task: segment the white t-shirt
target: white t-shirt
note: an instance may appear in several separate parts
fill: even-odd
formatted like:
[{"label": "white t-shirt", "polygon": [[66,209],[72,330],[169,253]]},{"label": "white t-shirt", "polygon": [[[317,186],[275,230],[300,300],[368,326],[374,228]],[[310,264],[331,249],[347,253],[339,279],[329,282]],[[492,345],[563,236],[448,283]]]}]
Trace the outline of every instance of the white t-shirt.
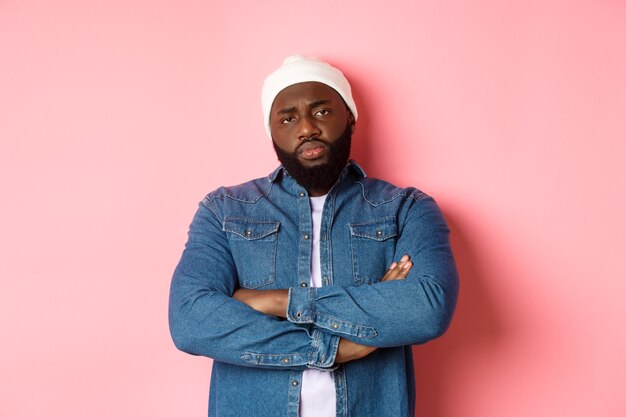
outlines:
[{"label": "white t-shirt", "polygon": [[[336,394],[333,373],[320,371],[313,369],[309,369],[304,371],[302,378],[300,405],[300,417],[336,417]],[[312,231],[312,241],[311,272],[310,285],[314,287],[322,287],[320,256],[320,234],[322,213],[326,195],[319,197],[310,197],[313,230]]]}]

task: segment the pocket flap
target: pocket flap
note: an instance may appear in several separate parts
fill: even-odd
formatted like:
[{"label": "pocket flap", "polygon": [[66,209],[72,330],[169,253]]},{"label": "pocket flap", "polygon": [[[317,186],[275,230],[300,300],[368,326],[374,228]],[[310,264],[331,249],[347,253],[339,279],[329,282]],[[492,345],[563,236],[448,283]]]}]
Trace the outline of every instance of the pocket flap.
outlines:
[{"label": "pocket flap", "polygon": [[279,231],[280,222],[255,220],[254,219],[234,218],[225,218],[223,225],[223,230],[227,232],[233,233],[247,240],[256,240],[267,237]]},{"label": "pocket flap", "polygon": [[350,224],[349,227],[352,236],[371,239],[379,241],[383,241],[398,235],[397,225],[395,221],[395,217],[389,217],[375,220],[370,222],[358,224]]}]

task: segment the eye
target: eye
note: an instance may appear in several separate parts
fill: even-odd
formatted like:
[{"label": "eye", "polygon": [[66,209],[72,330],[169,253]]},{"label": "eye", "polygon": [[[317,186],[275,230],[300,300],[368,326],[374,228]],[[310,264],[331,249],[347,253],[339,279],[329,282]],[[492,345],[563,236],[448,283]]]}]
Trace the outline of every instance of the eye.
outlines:
[{"label": "eye", "polygon": [[294,117],[290,116],[289,116],[282,119],[281,119],[280,123],[283,124],[287,124],[292,122],[296,119]]},{"label": "eye", "polygon": [[330,110],[326,109],[322,109],[315,112],[315,116],[325,116],[329,114],[330,114]]}]

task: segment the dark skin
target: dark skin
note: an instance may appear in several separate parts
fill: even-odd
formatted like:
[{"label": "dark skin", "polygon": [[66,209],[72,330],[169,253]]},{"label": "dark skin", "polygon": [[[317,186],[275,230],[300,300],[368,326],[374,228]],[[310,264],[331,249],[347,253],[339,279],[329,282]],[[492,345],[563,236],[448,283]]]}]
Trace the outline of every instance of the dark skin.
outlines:
[{"label": "dark skin", "polygon": [[[235,291],[232,297],[246,304],[250,307],[265,314],[286,318],[286,313],[288,301],[288,290],[257,290],[241,288]],[[363,358],[376,350],[376,347],[362,345],[343,338],[340,338],[337,354],[335,359],[335,363],[343,363]],[[393,262],[380,281],[382,282],[405,279],[413,265],[408,256],[405,255],[399,262]]]},{"label": "dark skin", "polygon": [[[304,82],[287,87],[276,96],[270,112],[270,128],[273,140],[279,148],[297,156],[300,163],[306,167],[312,167],[327,162],[330,150],[328,146],[338,140],[349,124],[354,132],[355,122],[354,117],[339,94],[329,86],[316,82]],[[286,318],[288,299],[288,290],[256,290],[239,288],[232,297],[265,314]],[[335,362],[343,363],[362,358],[373,352],[377,348],[363,345],[341,338],[339,344]],[[405,279],[413,265],[406,254],[399,262],[393,262],[382,278],[380,282]],[[308,191],[311,197],[326,195],[330,189],[312,189]]]},{"label": "dark skin", "polygon": [[[324,84],[316,82],[305,82],[290,86],[281,91],[275,98],[270,113],[270,128],[273,140],[281,150],[296,155],[302,167],[314,167],[328,162],[330,150],[327,146],[338,140],[348,124],[354,133],[355,123],[354,118],[341,97],[335,90]],[[328,194],[329,188],[307,190],[312,197]]]}]

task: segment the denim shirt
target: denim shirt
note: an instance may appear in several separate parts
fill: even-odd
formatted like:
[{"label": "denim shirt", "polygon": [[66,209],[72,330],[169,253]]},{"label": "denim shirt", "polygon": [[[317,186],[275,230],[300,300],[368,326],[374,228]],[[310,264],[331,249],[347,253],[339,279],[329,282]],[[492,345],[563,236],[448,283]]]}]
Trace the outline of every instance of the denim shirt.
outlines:
[{"label": "denim shirt", "polygon": [[[423,343],[441,335],[449,325],[457,299],[458,279],[446,222],[433,198],[414,188],[399,188],[385,181],[369,178],[354,161],[350,161],[327,196],[322,215],[320,247],[322,288],[309,287],[312,226],[308,193],[280,167],[268,176],[233,187],[222,187],[210,193],[202,200],[190,226],[187,243],[171,282],[169,312],[170,331],[176,347],[188,353],[213,358],[209,400],[209,417],[298,417],[301,374],[307,368],[334,371],[337,416],[413,417],[415,392],[411,345]],[[231,297],[238,287],[257,289],[290,289],[286,320],[260,313]],[[340,338],[379,348],[364,358],[339,365],[334,363]],[[413,266],[405,280],[379,282],[389,266],[405,254],[410,256]]]}]

